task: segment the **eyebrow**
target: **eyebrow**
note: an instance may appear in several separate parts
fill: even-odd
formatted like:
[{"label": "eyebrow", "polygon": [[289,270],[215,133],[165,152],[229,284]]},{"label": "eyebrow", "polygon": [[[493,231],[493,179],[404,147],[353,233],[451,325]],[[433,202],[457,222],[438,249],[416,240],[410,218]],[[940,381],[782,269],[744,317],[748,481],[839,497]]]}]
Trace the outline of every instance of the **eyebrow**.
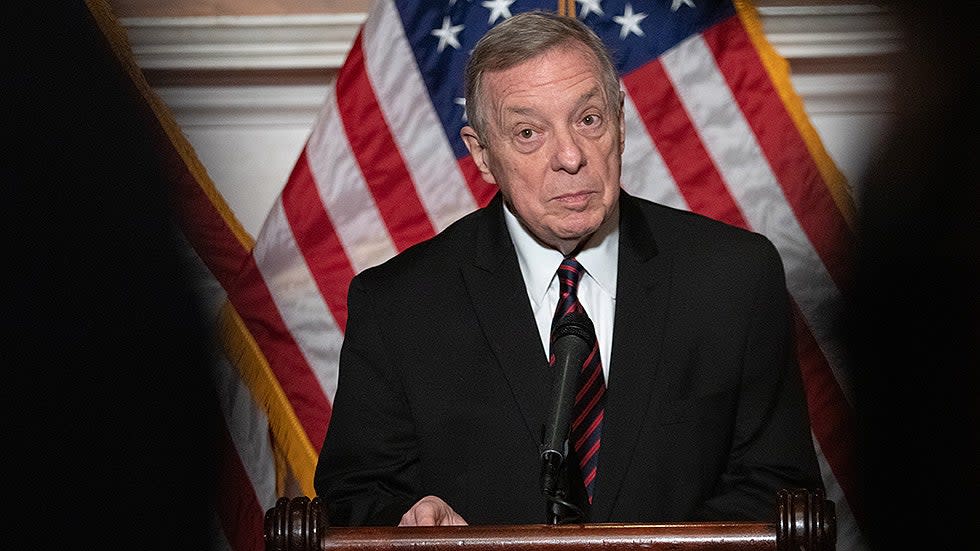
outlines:
[{"label": "eyebrow", "polygon": [[582,104],[587,102],[594,97],[601,96],[601,86],[598,85],[593,88],[580,95],[579,104]]}]

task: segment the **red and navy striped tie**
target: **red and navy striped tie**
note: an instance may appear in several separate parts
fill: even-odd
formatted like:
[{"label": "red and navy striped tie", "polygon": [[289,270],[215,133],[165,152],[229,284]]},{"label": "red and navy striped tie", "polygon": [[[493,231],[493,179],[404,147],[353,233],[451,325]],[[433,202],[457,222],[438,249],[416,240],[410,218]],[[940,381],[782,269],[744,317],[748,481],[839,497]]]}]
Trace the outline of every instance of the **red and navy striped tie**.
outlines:
[{"label": "red and navy striped tie", "polygon": [[[594,344],[579,373],[578,388],[574,405],[570,437],[581,469],[584,485],[591,505],[597,468],[604,408],[605,384],[597,341],[593,340]],[[552,330],[562,317],[573,312],[577,312],[587,315],[577,297],[577,286],[584,269],[574,258],[565,258],[559,267],[557,272],[560,288],[560,295],[552,325]],[[550,359],[553,366],[555,358],[553,354]]]}]

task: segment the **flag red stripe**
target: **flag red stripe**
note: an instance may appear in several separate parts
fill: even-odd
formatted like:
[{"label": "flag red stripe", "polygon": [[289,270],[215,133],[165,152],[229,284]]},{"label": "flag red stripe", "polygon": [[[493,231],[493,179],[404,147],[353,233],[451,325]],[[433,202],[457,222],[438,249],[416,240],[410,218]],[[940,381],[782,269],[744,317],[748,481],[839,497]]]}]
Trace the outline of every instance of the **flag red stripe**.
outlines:
[{"label": "flag red stripe", "polygon": [[218,486],[217,512],[223,532],[231,548],[237,551],[264,551],[262,521],[265,511],[258,501],[253,487],[225,424],[222,419],[221,426],[221,433],[218,444],[222,460],[219,472],[220,482]]},{"label": "flag red stripe", "polygon": [[325,419],[329,419],[332,407],[324,391],[281,316],[253,258],[249,258],[248,263],[243,270],[243,279],[235,289],[229,293],[229,298],[266,358],[279,384],[293,406],[295,414],[315,449],[319,449],[326,432]]},{"label": "flag red stripe", "polygon": [[282,204],[297,247],[301,252],[323,298],[341,332],[345,331],[347,316],[346,296],[349,284],[354,275],[354,270],[332,223],[317,192],[317,187],[308,163],[307,153],[304,148],[282,194]]},{"label": "flag red stripe", "polygon": [[800,367],[804,383],[811,420],[811,428],[820,446],[821,450],[859,525],[863,524],[855,471],[854,451],[856,430],[853,411],[809,328],[803,321],[802,314],[794,302],[796,344]]},{"label": "flag red stripe", "polygon": [[435,230],[418,195],[411,175],[386,122],[367,73],[361,46],[363,33],[359,33],[337,78],[336,93],[338,108],[351,149],[356,158],[365,181],[397,249],[402,250],[436,234]]},{"label": "flag red stripe", "polygon": [[847,273],[843,244],[850,243],[853,237],[850,229],[783,102],[774,100],[780,97],[745,29],[737,17],[732,18],[704,32],[704,40],[714,55],[719,70],[725,78],[773,171],[794,214],[831,277],[840,289]]},{"label": "flag red stripe", "polygon": [[650,136],[663,158],[690,210],[741,227],[747,227],[746,220],[741,210],[730,194],[725,182],[712,161],[662,65],[659,61],[653,61],[624,76],[623,80]]}]

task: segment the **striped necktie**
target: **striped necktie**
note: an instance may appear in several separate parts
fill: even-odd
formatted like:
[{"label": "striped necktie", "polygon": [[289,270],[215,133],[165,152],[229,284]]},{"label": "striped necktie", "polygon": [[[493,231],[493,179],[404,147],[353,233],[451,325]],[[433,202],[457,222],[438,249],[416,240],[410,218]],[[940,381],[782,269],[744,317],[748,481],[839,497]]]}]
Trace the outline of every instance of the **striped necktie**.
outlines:
[{"label": "striped necktie", "polygon": [[[604,408],[605,385],[597,341],[581,368],[578,380],[578,389],[575,399],[570,436],[578,460],[589,502],[591,505],[597,468]],[[557,270],[560,289],[560,295],[552,325],[553,330],[563,316],[576,312],[587,315],[577,297],[577,286],[584,269],[574,258],[565,258]],[[552,353],[550,360],[553,366],[555,358]]]}]

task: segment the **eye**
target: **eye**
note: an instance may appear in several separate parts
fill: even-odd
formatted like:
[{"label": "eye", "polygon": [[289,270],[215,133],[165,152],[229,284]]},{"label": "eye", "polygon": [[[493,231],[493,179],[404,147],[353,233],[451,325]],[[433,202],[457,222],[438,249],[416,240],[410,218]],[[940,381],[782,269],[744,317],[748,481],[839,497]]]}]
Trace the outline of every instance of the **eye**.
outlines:
[{"label": "eye", "polygon": [[538,149],[542,143],[544,135],[537,127],[517,125],[513,137],[512,143],[516,151],[523,153],[530,153]]},{"label": "eye", "polygon": [[593,126],[599,123],[600,120],[598,115],[590,114],[585,116],[582,120],[582,124],[586,126]]}]

